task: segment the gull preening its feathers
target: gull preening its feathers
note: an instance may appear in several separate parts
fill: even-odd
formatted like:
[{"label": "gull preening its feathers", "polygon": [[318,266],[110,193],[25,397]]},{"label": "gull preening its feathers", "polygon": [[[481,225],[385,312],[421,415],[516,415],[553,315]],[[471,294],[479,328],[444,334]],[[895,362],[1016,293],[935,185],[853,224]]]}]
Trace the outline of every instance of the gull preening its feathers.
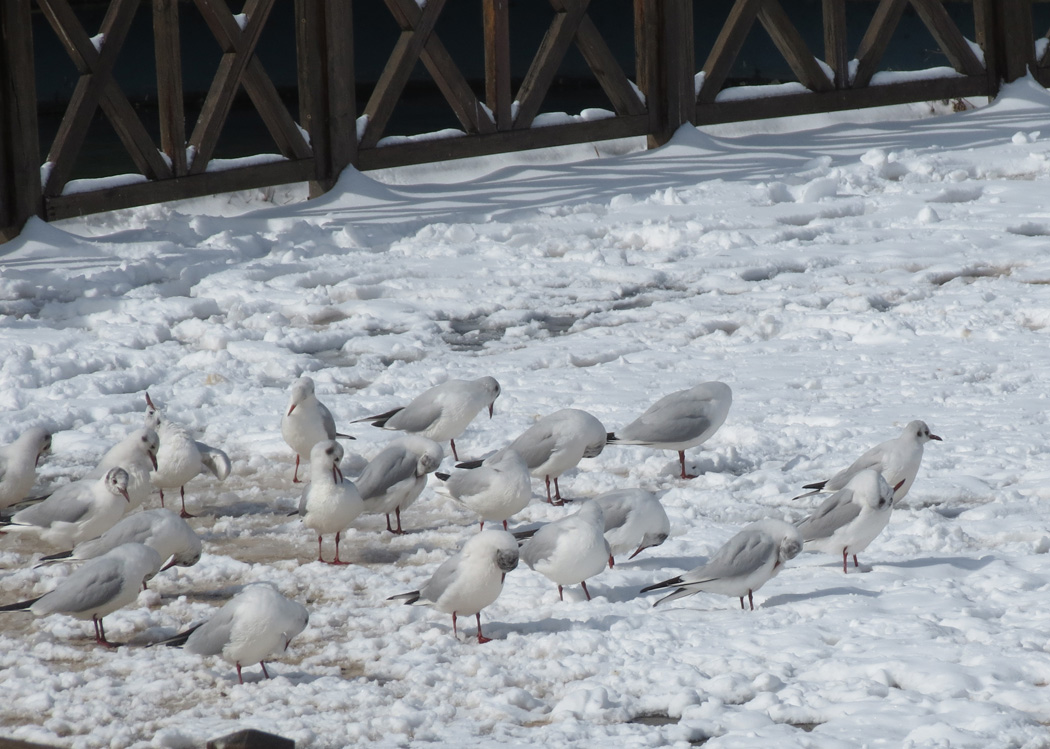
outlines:
[{"label": "gull preening its feathers", "polygon": [[724,423],[732,403],[732,392],[727,384],[713,381],[699,384],[690,389],[674,392],[659,399],[640,416],[617,432],[608,434],[609,444],[640,445],[677,451],[679,456],[682,480],[696,477],[686,472],[684,450],[706,442]]},{"label": "gull preening its feathers", "polygon": [[519,549],[516,539],[504,530],[489,530],[480,532],[469,539],[458,552],[440,565],[425,585],[418,590],[393,596],[386,600],[404,600],[406,604],[422,603],[431,605],[438,610],[452,615],[454,636],[458,636],[457,617],[475,615],[477,623],[477,637],[479,644],[490,641],[482,635],[480,611],[495,601],[501,593],[505,575],[517,567],[519,559]]},{"label": "gull preening its feathers", "polygon": [[811,515],[797,525],[806,546],[826,552],[842,554],[843,572],[847,573],[847,557],[852,553],[855,567],[859,567],[857,554],[865,549],[888,525],[894,504],[893,499],[895,488],[891,487],[879,472],[873,469],[865,469],[854,475],[844,487],[831,496]]},{"label": "gull preening its feathers", "polygon": [[560,600],[564,600],[562,588],[566,585],[581,584],[587,599],[592,599],[585,580],[602,572],[607,563],[611,569],[614,564],[612,552],[604,534],[604,517],[601,505],[593,501],[586,501],[577,513],[544,525],[521,544],[521,558],[528,566],[544,575],[558,586]]},{"label": "gull preening its feathers", "polygon": [[453,379],[433,387],[419,395],[406,406],[393,409],[385,413],[358,419],[354,423],[369,422],[376,427],[420,435],[439,443],[450,442],[454,459],[459,460],[454,440],[461,435],[481,410],[487,408],[491,419],[494,402],[501,392],[499,383],[493,378],[487,376],[474,380]]},{"label": "gull preening its feathers", "polygon": [[157,466],[151,477],[152,484],[160,491],[161,506],[164,507],[164,490],[178,488],[180,492],[182,518],[193,517],[186,511],[184,485],[206,469],[221,481],[229,476],[232,466],[228,455],[223,451],[192,439],[185,428],[169,419],[155,406],[148,393],[146,393],[147,408],[145,417],[146,427],[152,429],[157,433],[160,443],[156,456]]},{"label": "gull preening its feathers", "polygon": [[656,601],[653,606],[703,591],[739,598],[743,610],[745,594],[753,611],[753,593],[779,572],[787,561],[794,558],[802,550],[803,540],[795,526],[780,520],[768,519],[749,524],[731,538],[704,564],[679,576],[643,588],[640,592],[669,588],[676,588],[672,593]]},{"label": "gull preening its feathers", "polygon": [[590,500],[602,506],[604,521],[604,535],[609,544],[614,557],[632,551],[628,559],[632,559],[646,549],[660,545],[665,542],[670,532],[670,521],[658,498],[651,492],[637,488],[628,488],[605,493]]},{"label": "gull preening its feathers", "polygon": [[265,661],[286,651],[293,639],[304,630],[308,623],[309,613],[304,606],[283,596],[268,583],[256,583],[246,587],[206,621],[162,642],[154,643],[177,647],[198,655],[209,656],[218,655],[236,667],[239,683],[243,684],[242,666],[258,662],[269,679]]},{"label": "gull preening its feathers", "polygon": [[322,535],[335,533],[335,557],[329,564],[340,565],[349,564],[339,559],[339,545],[341,535],[364,510],[364,503],[354,483],[343,479],[339,466],[344,454],[343,447],[333,440],[324,440],[314,445],[310,454],[311,480],[304,490],[299,505],[298,512],[304,525],[317,533],[318,547],[318,561],[325,562],[322,553]]},{"label": "gull preening its feathers", "polygon": [[502,522],[505,531],[508,519],[528,505],[531,498],[531,475],[523,458],[514,449],[507,449],[499,452],[481,462],[476,468],[459,469],[451,474],[435,473],[436,477],[446,482],[445,488],[453,500],[479,515],[482,531],[486,521]]}]

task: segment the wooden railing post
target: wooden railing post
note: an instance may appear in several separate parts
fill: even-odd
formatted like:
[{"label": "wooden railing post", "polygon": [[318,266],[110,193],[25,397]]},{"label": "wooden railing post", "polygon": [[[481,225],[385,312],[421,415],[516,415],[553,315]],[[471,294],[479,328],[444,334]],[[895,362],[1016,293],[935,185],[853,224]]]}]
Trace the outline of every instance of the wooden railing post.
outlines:
[{"label": "wooden railing post", "polygon": [[173,176],[178,177],[185,176],[188,170],[186,148],[186,132],[182,74],[178,0],[153,0],[153,19],[157,73],[157,95],[161,148],[171,161]]},{"label": "wooden railing post", "polygon": [[492,112],[496,123],[496,129],[500,131],[510,130],[514,124],[511,116],[513,96],[511,78],[509,12],[509,0],[483,0],[484,24],[486,104]]},{"label": "wooden railing post", "polygon": [[635,20],[636,74],[637,83],[645,95],[650,119],[648,142],[650,148],[665,144],[679,126],[695,120],[696,102],[694,82],[695,68],[692,0],[634,0]]},{"label": "wooden railing post", "polygon": [[3,0],[0,4],[0,242],[8,241],[18,235],[28,218],[41,213],[42,206],[39,156],[39,144],[30,4],[30,0]]},{"label": "wooden railing post", "polygon": [[296,0],[298,67],[300,106],[300,124],[309,132],[315,165],[315,178],[310,184],[310,197],[315,197],[332,188],[344,168],[356,162],[358,145],[356,125],[356,82],[353,54],[352,2],[348,0]]},{"label": "wooden railing post", "polygon": [[1030,65],[1034,67],[1034,37],[1031,7],[1031,0],[992,0],[996,10],[995,17],[996,29],[996,60],[1000,79],[1009,82],[1025,76]]}]

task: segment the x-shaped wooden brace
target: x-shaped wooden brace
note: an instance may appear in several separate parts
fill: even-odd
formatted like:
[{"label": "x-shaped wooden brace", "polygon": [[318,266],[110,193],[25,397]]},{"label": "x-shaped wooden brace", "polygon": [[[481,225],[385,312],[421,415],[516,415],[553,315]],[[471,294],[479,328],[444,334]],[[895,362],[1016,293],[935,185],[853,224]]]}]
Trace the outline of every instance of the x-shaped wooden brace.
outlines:
[{"label": "x-shaped wooden brace", "polygon": [[189,142],[195,153],[189,172],[193,174],[204,172],[215,151],[219,136],[228,116],[238,87],[243,84],[283,156],[295,159],[311,158],[312,151],[282,101],[274,85],[254,53],[275,0],[247,0],[243,10],[248,19],[243,32],[224,0],[196,0],[196,4],[224,53]]},{"label": "x-shaped wooden brace", "polygon": [[646,108],[631,85],[616,59],[587,14],[588,0],[549,0],[557,13],[523,81],[517,97],[518,107],[513,129],[529,128],[536,116],[570,44],[575,40],[581,52],[618,114],[625,115],[644,114]]},{"label": "x-shaped wooden brace", "polygon": [[392,53],[363,112],[368,118],[368,124],[360,145],[364,148],[374,147],[381,137],[386,127],[417,60],[421,59],[466,131],[473,133],[489,133],[497,130],[491,115],[480,103],[444,46],[434,32],[436,22],[445,4],[445,0],[428,0],[422,11],[414,0],[386,0],[386,4],[402,30]]},{"label": "x-shaped wooden brace", "polygon": [[37,0],[40,7],[66,48],[81,75],[78,81],[48,157],[52,167],[44,193],[49,196],[59,195],[69,180],[96,109],[101,106],[140,171],[151,180],[170,178],[172,173],[130,103],[113,78],[113,68],[139,4],[139,0],[112,0],[100,29],[101,49],[96,49],[66,0]]}]

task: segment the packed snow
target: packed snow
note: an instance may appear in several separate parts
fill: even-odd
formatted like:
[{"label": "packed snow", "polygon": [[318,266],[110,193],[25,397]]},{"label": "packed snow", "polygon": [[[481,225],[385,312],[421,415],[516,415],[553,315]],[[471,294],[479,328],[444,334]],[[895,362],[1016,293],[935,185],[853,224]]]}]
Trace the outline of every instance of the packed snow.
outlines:
[{"label": "packed snow", "polygon": [[[38,469],[37,492],[85,475],[107,448],[144,423],[145,393],[199,440],[228,452],[234,468],[224,483],[204,474],[186,485],[190,522],[205,541],[200,564],[160,572],[133,604],[106,617],[107,637],[128,644],[113,652],[95,646],[90,623],[59,615],[0,614],[0,735],[70,747],[189,747],[247,726],[293,738],[300,747],[448,745],[794,747],[1050,747],[1050,431],[1045,373],[1050,370],[1050,95],[1030,79],[1012,84],[988,107],[930,117],[925,106],[680,131],[661,149],[624,141],[363,174],[349,168],[329,195],[304,203],[302,186],[153,206],[48,224],[34,220],[0,255],[0,445],[39,424],[54,431],[53,453]],[[671,521],[669,540],[589,579],[590,602],[577,585],[564,591],[523,564],[507,575],[502,595],[481,613],[488,644],[477,643],[469,616],[454,639],[448,614],[386,598],[417,589],[477,531],[476,516],[429,486],[402,517],[407,535],[388,534],[382,516],[361,515],[341,541],[342,568],[317,563],[317,538],[293,513],[303,489],[291,481],[295,457],[279,430],[291,382],[306,373],[346,434],[343,470],[350,479],[397,434],[350,421],[405,404],[429,387],[452,378],[495,377],[503,388],[491,420],[483,412],[456,441],[461,458],[481,458],[506,445],[540,417],[565,407],[586,410],[615,432],[662,396],[708,380],[730,384],[734,401],[723,428],[685,458],[696,479],[682,480],[675,452],[613,444],[561,477],[561,494],[577,500],[632,486],[657,493]],[[697,567],[746,524],[769,518],[799,522],[822,498],[793,499],[805,484],[826,479],[920,418],[945,441],[928,443],[917,480],[882,532],[843,576],[841,555],[803,551],[755,594],[755,610],[706,592],[659,606],[639,589]],[[209,617],[246,584],[264,581],[309,609],[309,624],[264,678],[257,664],[245,664],[243,686],[230,663],[175,648],[147,647]],[[57,551],[10,534],[0,537],[1,604],[41,595],[70,573],[69,564],[34,568],[39,556]],[[533,502],[510,521],[512,531],[577,511],[545,504],[542,481],[533,479]]]}]

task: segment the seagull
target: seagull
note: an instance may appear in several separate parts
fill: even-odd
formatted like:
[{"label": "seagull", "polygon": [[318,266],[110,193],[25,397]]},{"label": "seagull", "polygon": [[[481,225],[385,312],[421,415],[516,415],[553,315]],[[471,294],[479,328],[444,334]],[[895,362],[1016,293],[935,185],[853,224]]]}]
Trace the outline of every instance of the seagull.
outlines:
[{"label": "seagull", "polygon": [[32,427],[23,433],[13,442],[0,448],[0,511],[20,502],[26,498],[34,483],[36,475],[36,469],[42,457],[51,452],[52,438],[48,431],[41,427]]},{"label": "seagull", "polygon": [[310,452],[311,480],[304,490],[299,505],[298,514],[302,517],[302,524],[318,533],[318,561],[324,562],[322,554],[322,534],[335,533],[335,558],[328,564],[338,565],[349,564],[339,559],[339,544],[341,535],[364,510],[364,503],[356,487],[352,482],[343,480],[338,466],[344,455],[344,449],[334,440],[324,440],[314,445]]},{"label": "seagull", "polygon": [[[523,457],[533,477],[544,477],[548,503],[562,505],[558,477],[577,465],[582,458],[592,458],[598,456],[605,447],[607,436],[605,428],[599,420],[587,412],[576,409],[563,409],[541,418],[503,450],[514,450]],[[457,467],[476,467],[481,462],[474,461],[461,464]],[[552,501],[550,485],[553,478],[556,493]]]},{"label": "seagull", "polygon": [[231,461],[224,451],[193,440],[185,428],[169,420],[155,405],[146,392],[147,409],[145,419],[146,427],[155,430],[160,440],[160,446],[156,456],[158,466],[151,476],[152,485],[160,491],[161,506],[164,507],[164,490],[179,488],[181,500],[181,516],[185,518],[192,517],[185,509],[184,485],[201,473],[206,468],[222,482],[231,472]]},{"label": "seagull", "polygon": [[667,514],[656,496],[651,492],[637,488],[610,491],[591,500],[602,507],[604,518],[604,534],[614,556],[634,550],[628,559],[632,559],[647,548],[661,545],[669,536],[670,524]]},{"label": "seagull", "polygon": [[333,440],[338,437],[349,439],[355,438],[337,432],[333,416],[328,408],[316,398],[314,380],[303,375],[292,384],[287,412],[281,418],[281,432],[285,442],[296,452],[296,464],[292,482],[299,483],[298,472],[301,456],[310,454],[312,447],[318,442],[325,440]]},{"label": "seagull", "polygon": [[614,564],[612,552],[604,534],[604,519],[601,504],[588,500],[577,513],[542,526],[521,545],[521,558],[530,568],[539,572],[558,585],[559,599],[563,601],[563,586],[580,583],[588,600],[591,599],[585,580],[597,574],[608,564],[611,569]]},{"label": "seagull", "polygon": [[501,522],[507,531],[507,519],[527,506],[531,498],[531,478],[527,464],[516,450],[506,448],[483,461],[478,468],[459,470],[451,474],[435,473],[436,477],[446,482],[447,492],[455,501],[479,515],[482,531],[486,521]]},{"label": "seagull", "polygon": [[894,504],[898,504],[908,492],[915,480],[923,455],[925,443],[932,440],[942,441],[941,437],[931,433],[926,423],[920,420],[909,422],[897,438],[883,442],[868,450],[851,465],[828,480],[802,486],[810,491],[794,498],[795,499],[822,492],[835,492],[845,487],[853,476],[865,469],[871,468],[881,473],[889,485],[894,487]]},{"label": "seagull", "polygon": [[242,665],[258,662],[266,678],[270,678],[264,661],[286,651],[292,639],[304,630],[310,615],[304,606],[283,596],[268,583],[256,583],[248,586],[230,600],[210,619],[158,644],[183,647],[186,651],[204,656],[219,655],[236,667],[239,683],[243,684]]},{"label": "seagull", "polygon": [[[427,474],[436,470],[445,455],[441,445],[427,438],[410,435],[406,435],[385,448],[368,463],[358,478],[356,485],[365,506],[365,512],[372,514],[386,514],[387,530],[397,534],[403,534],[400,514],[418,498],[427,482]],[[390,512],[395,512],[397,523],[396,531],[391,527]]]},{"label": "seagull", "polygon": [[42,502],[16,512],[4,527],[4,532],[23,532],[35,534],[45,543],[69,549],[84,541],[95,538],[112,528],[123,516],[130,501],[128,472],[121,468],[111,468],[101,479],[85,478],[60,487]]},{"label": "seagull", "polygon": [[75,562],[96,558],[123,544],[132,542],[144,544],[157,551],[162,561],[170,560],[160,571],[176,566],[190,567],[198,563],[202,555],[202,543],[200,538],[185,520],[171,510],[160,508],[132,514],[124,517],[99,537],[80,542],[72,550],[43,557],[41,562],[46,564],[68,561]]},{"label": "seagull", "polygon": [[696,478],[695,474],[686,474],[684,450],[700,445],[709,439],[724,423],[732,402],[732,391],[725,383],[713,381],[699,384],[690,389],[674,392],[658,400],[644,413],[617,433],[610,433],[608,439],[610,443],[651,446],[660,449],[677,450],[680,462],[682,479]]},{"label": "seagull", "polygon": [[93,470],[87,474],[87,478],[101,478],[112,468],[117,467],[123,468],[129,474],[128,486],[129,504],[124,512],[129,512],[141,506],[148,498],[152,490],[150,475],[157,467],[157,454],[159,447],[159,439],[157,433],[151,429],[139,429],[132,432],[123,440],[110,448]]},{"label": "seagull", "polygon": [[102,619],[107,615],[133,602],[146,582],[158,572],[162,561],[154,549],[139,543],[128,543],[116,547],[100,557],[90,560],[59,582],[56,588],[40,597],[0,607],[0,611],[28,610],[37,616],[53,613],[66,614],[83,620],[92,619],[94,626],[96,643],[111,648],[118,646],[107,641]]},{"label": "seagull", "polygon": [[894,491],[877,470],[865,469],[853,475],[846,486],[827,498],[815,512],[797,525],[805,544],[815,549],[832,553],[842,552],[843,572],[847,572],[847,556],[852,553],[855,567],[859,566],[857,554],[865,549],[887,526],[892,512]]},{"label": "seagull", "polygon": [[500,394],[500,385],[494,378],[486,376],[475,380],[453,379],[428,389],[404,407],[399,407],[385,413],[358,419],[354,423],[371,422],[373,426],[420,435],[441,443],[449,440],[454,459],[459,460],[454,438],[461,435],[469,424],[481,410],[487,407],[491,419],[495,400]]},{"label": "seagull", "polygon": [[642,588],[641,593],[671,587],[677,588],[672,593],[656,601],[653,606],[703,591],[730,596],[739,596],[742,610],[746,594],[753,611],[753,592],[778,573],[786,562],[796,556],[802,549],[803,539],[796,527],[781,520],[765,519],[748,525],[726,542],[706,563],[682,575]]},{"label": "seagull", "polygon": [[491,640],[482,635],[480,611],[495,601],[502,591],[505,574],[518,567],[519,551],[516,539],[505,531],[490,530],[480,532],[469,539],[457,554],[443,562],[420,590],[393,596],[386,600],[404,600],[406,604],[422,603],[432,605],[438,610],[452,615],[454,636],[458,637],[457,615],[475,615],[477,623],[477,638],[480,645]]}]

